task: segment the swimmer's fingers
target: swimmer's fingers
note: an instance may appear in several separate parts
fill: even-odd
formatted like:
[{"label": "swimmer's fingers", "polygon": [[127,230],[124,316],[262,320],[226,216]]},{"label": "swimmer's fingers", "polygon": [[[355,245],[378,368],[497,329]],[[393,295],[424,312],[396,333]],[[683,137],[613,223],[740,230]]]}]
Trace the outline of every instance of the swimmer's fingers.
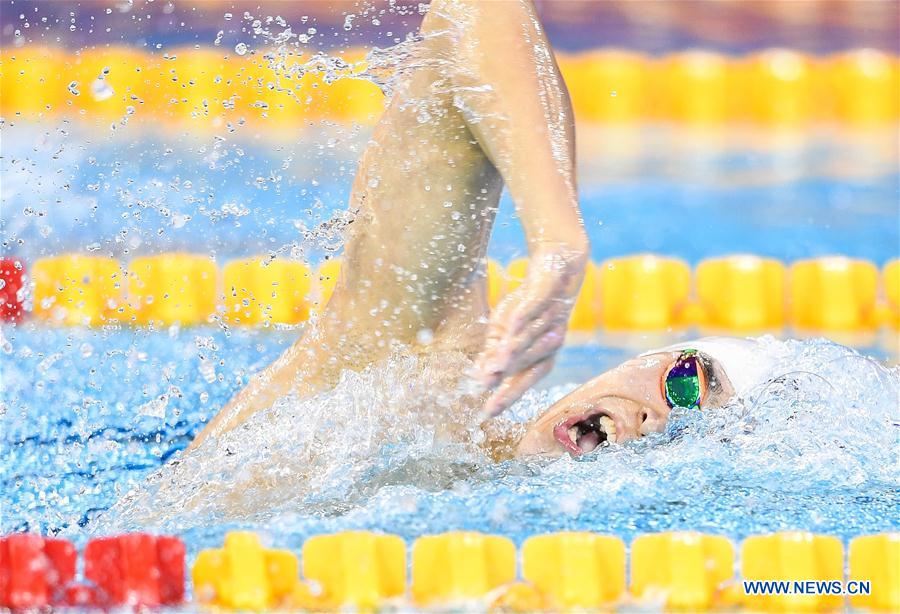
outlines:
[{"label": "swimmer's fingers", "polygon": [[536,277],[532,276],[510,296],[510,301],[506,302],[504,306],[509,305],[508,313],[502,315],[511,334],[521,333],[527,327],[555,305],[566,298],[566,289],[560,280],[550,275],[545,274]]},{"label": "swimmer's fingers", "polygon": [[509,375],[522,372],[544,359],[553,355],[561,348],[564,342],[566,333],[566,322],[551,321],[544,326],[537,337],[529,340],[530,344],[519,346],[524,348],[514,357],[508,371]]},{"label": "swimmer's fingers", "polygon": [[477,363],[482,386],[489,390],[498,385],[504,378],[523,370],[559,348],[564,338],[565,326],[570,308],[569,302],[564,300],[541,301],[542,310],[533,309],[527,310],[533,318],[524,325],[514,328],[509,325],[511,311],[522,309],[521,304],[511,303],[514,307],[506,309],[501,308],[493,315],[484,349]]},{"label": "swimmer's fingers", "polygon": [[554,357],[550,356],[532,366],[524,371],[506,379],[488,399],[485,404],[483,412],[489,417],[495,417],[515,402],[535,383],[546,375],[553,367]]}]

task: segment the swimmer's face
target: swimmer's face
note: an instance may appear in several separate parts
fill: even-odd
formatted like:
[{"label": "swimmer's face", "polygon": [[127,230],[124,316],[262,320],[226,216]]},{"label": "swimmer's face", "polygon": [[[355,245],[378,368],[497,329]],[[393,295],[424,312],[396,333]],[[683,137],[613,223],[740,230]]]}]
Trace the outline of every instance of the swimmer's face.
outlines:
[{"label": "swimmer's face", "polygon": [[638,357],[604,373],[559,401],[529,425],[528,429],[518,448],[519,456],[541,455],[554,456],[568,452],[573,455],[586,454],[605,442],[619,443],[664,430],[669,414],[674,406],[690,407],[695,411],[724,404],[735,392],[719,365],[708,356],[698,352],[672,351]]}]

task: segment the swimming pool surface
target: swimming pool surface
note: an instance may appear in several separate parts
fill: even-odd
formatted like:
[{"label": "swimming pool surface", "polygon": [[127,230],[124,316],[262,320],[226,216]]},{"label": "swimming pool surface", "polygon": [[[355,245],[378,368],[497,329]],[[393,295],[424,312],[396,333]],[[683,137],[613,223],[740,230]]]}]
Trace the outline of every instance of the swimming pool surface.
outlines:
[{"label": "swimming pool surface", "polygon": [[[414,426],[391,430],[374,417],[388,385],[405,384],[414,390],[418,380],[402,370],[390,384],[376,373],[342,384],[332,398],[296,410],[307,411],[319,434],[311,433],[285,415],[270,425],[281,449],[251,434],[231,452],[240,461],[233,474],[212,462],[195,464],[182,492],[147,489],[146,476],[183,448],[204,421],[239,388],[237,376],[268,364],[292,337],[292,333],[195,329],[155,333],[37,328],[8,335],[4,366],[5,409],[3,435],[3,532],[31,529],[83,538],[86,531],[146,527],[179,532],[192,548],[218,544],[227,528],[248,527],[270,534],[275,543],[299,545],[305,536],[349,528],[379,529],[409,537],[457,528],[481,530],[520,539],[541,532],[575,528],[614,533],[627,539],[638,533],[672,529],[693,529],[737,537],[784,529],[804,529],[845,537],[900,528],[896,467],[898,374],[825,342],[805,342],[792,355],[792,375],[751,402],[705,415],[681,415],[663,435],[633,444],[607,448],[578,461],[566,458],[547,463],[504,462],[496,465],[473,445],[448,446],[419,440]],[[297,458],[316,444],[333,451],[326,461],[309,458],[317,488],[285,496],[285,487],[270,502],[258,498],[252,508],[227,503],[232,481],[240,496],[249,496],[256,479],[242,474],[293,466],[285,455],[295,446]],[[567,348],[551,381],[581,382],[581,373],[597,373],[626,357],[625,351],[586,345]],[[141,490],[147,525],[109,516],[91,521],[133,487]],[[533,414],[573,385],[562,384],[528,395],[513,414]],[[206,502],[194,501],[194,488],[207,488]],[[285,429],[297,429],[292,441],[285,441]]]},{"label": "swimming pool surface", "polygon": [[[0,530],[62,532],[82,541],[90,533],[142,527],[180,533],[192,550],[220,543],[224,531],[243,526],[266,533],[278,545],[296,546],[308,535],[351,528],[382,529],[408,538],[460,527],[522,538],[532,534],[569,528],[614,533],[624,538],[665,529],[692,529],[736,537],[785,529],[805,529],[844,537],[898,529],[898,372],[820,340],[784,346],[785,376],[752,398],[711,413],[679,415],[665,433],[634,444],[605,448],[580,460],[494,463],[477,444],[477,427],[469,420],[462,442],[442,442],[427,433],[440,415],[393,417],[391,395],[425,393],[435,385],[403,356],[388,370],[349,376],[328,396],[282,408],[214,462],[183,459],[173,482],[147,481],[156,468],[173,459],[250,375],[270,362],[296,337],[297,331],[174,327],[164,330],[51,328],[29,322],[3,328],[2,359],[3,391]],[[315,261],[341,244],[326,222],[344,206],[364,132],[332,128],[313,138],[288,144],[245,139],[223,142],[195,135],[105,134],[22,125],[4,128],[2,233],[6,250],[30,259],[74,250],[119,258],[200,246],[220,260],[268,251]],[[635,147],[624,147],[621,132],[582,131],[581,197],[595,260],[645,250],[696,261],[708,256],[746,252],[787,260],[839,252],[881,263],[898,254],[896,151],[859,145],[872,159],[807,141],[794,148],[714,148],[686,163],[684,153],[659,147],[666,135],[631,133]],[[511,420],[531,416],[568,390],[644,348],[669,341],[665,336],[625,345],[605,337],[566,347],[552,376],[515,408]],[[510,203],[504,200],[490,252],[502,262],[524,254],[524,245]],[[132,507],[103,512],[134,488],[138,494]],[[254,505],[228,504],[233,495]],[[267,445],[267,427],[279,443]]]}]

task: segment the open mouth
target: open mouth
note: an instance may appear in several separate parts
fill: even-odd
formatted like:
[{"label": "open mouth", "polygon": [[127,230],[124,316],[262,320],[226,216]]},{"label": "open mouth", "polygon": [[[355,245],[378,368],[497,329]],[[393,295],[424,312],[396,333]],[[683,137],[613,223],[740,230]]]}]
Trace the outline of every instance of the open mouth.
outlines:
[{"label": "open mouth", "polygon": [[605,442],[615,443],[616,439],[616,427],[611,417],[600,411],[586,415],[573,417],[556,426],[554,430],[554,437],[571,453],[577,455],[589,453]]}]

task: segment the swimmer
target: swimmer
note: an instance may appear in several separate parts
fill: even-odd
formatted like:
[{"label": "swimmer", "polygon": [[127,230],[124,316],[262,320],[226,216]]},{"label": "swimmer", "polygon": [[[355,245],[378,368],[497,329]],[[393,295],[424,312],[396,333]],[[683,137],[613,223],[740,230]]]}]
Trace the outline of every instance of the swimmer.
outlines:
[{"label": "swimmer", "polygon": [[591,452],[605,442],[621,443],[664,430],[670,413],[676,406],[699,411],[724,405],[734,398],[744,396],[756,386],[768,381],[764,351],[759,340],[721,337],[713,337],[679,344],[645,353],[597,377],[560,400],[530,424],[517,449],[517,456],[553,456],[568,453],[577,456]]},{"label": "swimmer", "polygon": [[[307,397],[334,385],[343,370],[359,370],[385,359],[397,343],[423,353],[446,350],[460,351],[476,361],[476,380],[484,391],[484,413],[498,415],[551,369],[556,351],[560,348],[588,258],[588,243],[577,203],[573,114],[567,91],[531,0],[488,2],[477,0],[432,0],[407,66],[400,70],[394,92],[362,156],[348,203],[354,220],[349,224],[339,281],[323,313],[281,357],[255,377],[221,411],[190,445],[195,448],[208,438],[221,436],[287,394]],[[529,253],[528,274],[522,285],[491,311],[487,303],[486,248],[504,184],[510,192],[525,232]]]}]

